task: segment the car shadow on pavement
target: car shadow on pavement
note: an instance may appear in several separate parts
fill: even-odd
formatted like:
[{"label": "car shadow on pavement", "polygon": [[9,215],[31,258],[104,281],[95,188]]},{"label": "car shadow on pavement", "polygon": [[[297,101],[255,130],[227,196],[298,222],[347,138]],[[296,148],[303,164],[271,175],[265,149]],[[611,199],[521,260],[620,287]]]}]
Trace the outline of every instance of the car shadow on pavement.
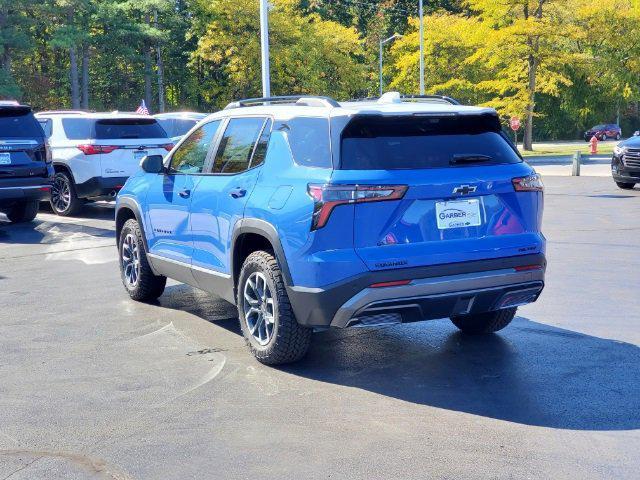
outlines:
[{"label": "car shadow on pavement", "polygon": [[85,237],[100,238],[115,238],[114,230],[110,229],[95,227],[79,223],[68,222],[60,223],[39,219],[29,223],[19,224],[12,224],[0,220],[0,243],[11,244],[11,243],[28,244],[53,244],[65,239],[75,239],[79,234]]},{"label": "car shadow on pavement", "polygon": [[[630,430],[640,428],[640,348],[632,344],[588,335],[543,324],[518,316],[503,332],[486,336],[468,336],[457,331],[448,320],[433,321],[379,328],[331,330],[315,334],[308,356],[299,363],[278,367],[280,371],[321,382],[356,388],[414,403],[528,425],[563,429],[605,431],[610,430]],[[181,284],[167,287],[158,304],[164,307],[188,312],[241,336],[235,307],[220,298]],[[247,362],[255,362],[247,353]]]},{"label": "car shadow on pavement", "polygon": [[520,317],[502,333],[483,337],[467,336],[455,330],[443,321],[359,331],[348,335],[331,332],[316,335],[310,354],[302,362],[281,368],[286,372],[323,382],[357,388],[415,403],[523,424],[554,428],[581,430],[630,430],[640,428],[640,348],[632,344],[590,336],[534,322]]}]

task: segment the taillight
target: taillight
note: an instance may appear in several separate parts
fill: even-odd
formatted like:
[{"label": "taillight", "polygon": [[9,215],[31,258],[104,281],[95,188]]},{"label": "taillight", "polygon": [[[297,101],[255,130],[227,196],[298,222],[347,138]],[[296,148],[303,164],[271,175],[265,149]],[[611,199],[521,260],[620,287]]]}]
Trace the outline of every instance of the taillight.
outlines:
[{"label": "taillight", "polygon": [[85,155],[106,154],[113,152],[115,150],[121,148],[118,146],[99,145],[87,144],[77,145],[77,148],[82,151]]},{"label": "taillight", "polygon": [[544,190],[544,186],[540,174],[534,174],[526,177],[521,177],[513,178],[512,181],[515,191],[522,192],[529,192],[534,191],[541,192]]},{"label": "taillight", "polygon": [[171,143],[162,145],[160,146],[166,150],[166,151],[170,152],[174,146],[174,144]]},{"label": "taillight", "polygon": [[402,198],[405,194],[408,187],[405,185],[352,185],[308,184],[308,193],[314,201],[314,209],[312,223],[312,230],[316,230],[325,226],[334,208],[340,205],[349,204],[371,202],[397,200]]}]

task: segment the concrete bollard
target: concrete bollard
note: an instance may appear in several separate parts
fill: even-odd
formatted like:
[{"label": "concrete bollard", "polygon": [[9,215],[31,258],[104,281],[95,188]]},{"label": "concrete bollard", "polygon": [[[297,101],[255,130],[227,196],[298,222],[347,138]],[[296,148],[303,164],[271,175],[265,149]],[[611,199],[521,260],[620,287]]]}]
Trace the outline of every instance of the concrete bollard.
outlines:
[{"label": "concrete bollard", "polygon": [[580,176],[581,158],[581,152],[576,152],[573,157],[572,168],[572,176]]}]

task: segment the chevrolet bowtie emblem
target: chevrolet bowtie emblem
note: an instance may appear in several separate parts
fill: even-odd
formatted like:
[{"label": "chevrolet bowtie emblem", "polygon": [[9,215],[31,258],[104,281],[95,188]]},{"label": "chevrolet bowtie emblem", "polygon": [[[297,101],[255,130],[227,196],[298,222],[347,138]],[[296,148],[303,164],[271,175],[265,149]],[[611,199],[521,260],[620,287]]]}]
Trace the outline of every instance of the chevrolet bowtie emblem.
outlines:
[{"label": "chevrolet bowtie emblem", "polygon": [[478,187],[474,186],[466,185],[461,185],[461,186],[454,188],[453,192],[454,194],[467,195],[471,193],[475,193]]}]

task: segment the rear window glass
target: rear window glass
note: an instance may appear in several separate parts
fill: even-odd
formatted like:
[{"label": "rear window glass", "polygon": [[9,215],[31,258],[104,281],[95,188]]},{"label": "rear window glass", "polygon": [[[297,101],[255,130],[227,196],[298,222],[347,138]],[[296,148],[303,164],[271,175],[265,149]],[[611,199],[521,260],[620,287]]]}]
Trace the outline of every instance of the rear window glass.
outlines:
[{"label": "rear window glass", "polygon": [[42,128],[46,137],[50,137],[52,133],[52,120],[50,119],[38,119],[38,121]]},{"label": "rear window glass", "polygon": [[188,119],[157,119],[158,122],[162,127],[165,131],[169,137],[173,137],[182,136],[189,132],[196,124],[198,120]]},{"label": "rear window glass", "polygon": [[62,126],[66,137],[71,140],[80,140],[92,138],[92,127],[95,120],[84,118],[62,118]]},{"label": "rear window glass", "polygon": [[279,129],[284,132],[288,140],[294,160],[298,165],[314,167],[323,167],[328,168],[332,166],[330,144],[329,120],[326,118],[311,118],[299,117],[286,122]]},{"label": "rear window glass", "polygon": [[342,134],[341,157],[341,168],[353,170],[379,170],[440,168],[458,166],[519,163],[521,159],[506,140],[496,117],[486,115],[460,117],[357,117],[349,123]]},{"label": "rear window glass", "polygon": [[127,139],[150,138],[166,138],[167,134],[155,119],[147,119],[142,118],[138,119],[105,119],[96,121],[95,128],[95,139]]},{"label": "rear window glass", "polygon": [[0,137],[33,138],[42,138],[44,135],[42,128],[33,115],[30,109],[6,108],[0,108]]}]

